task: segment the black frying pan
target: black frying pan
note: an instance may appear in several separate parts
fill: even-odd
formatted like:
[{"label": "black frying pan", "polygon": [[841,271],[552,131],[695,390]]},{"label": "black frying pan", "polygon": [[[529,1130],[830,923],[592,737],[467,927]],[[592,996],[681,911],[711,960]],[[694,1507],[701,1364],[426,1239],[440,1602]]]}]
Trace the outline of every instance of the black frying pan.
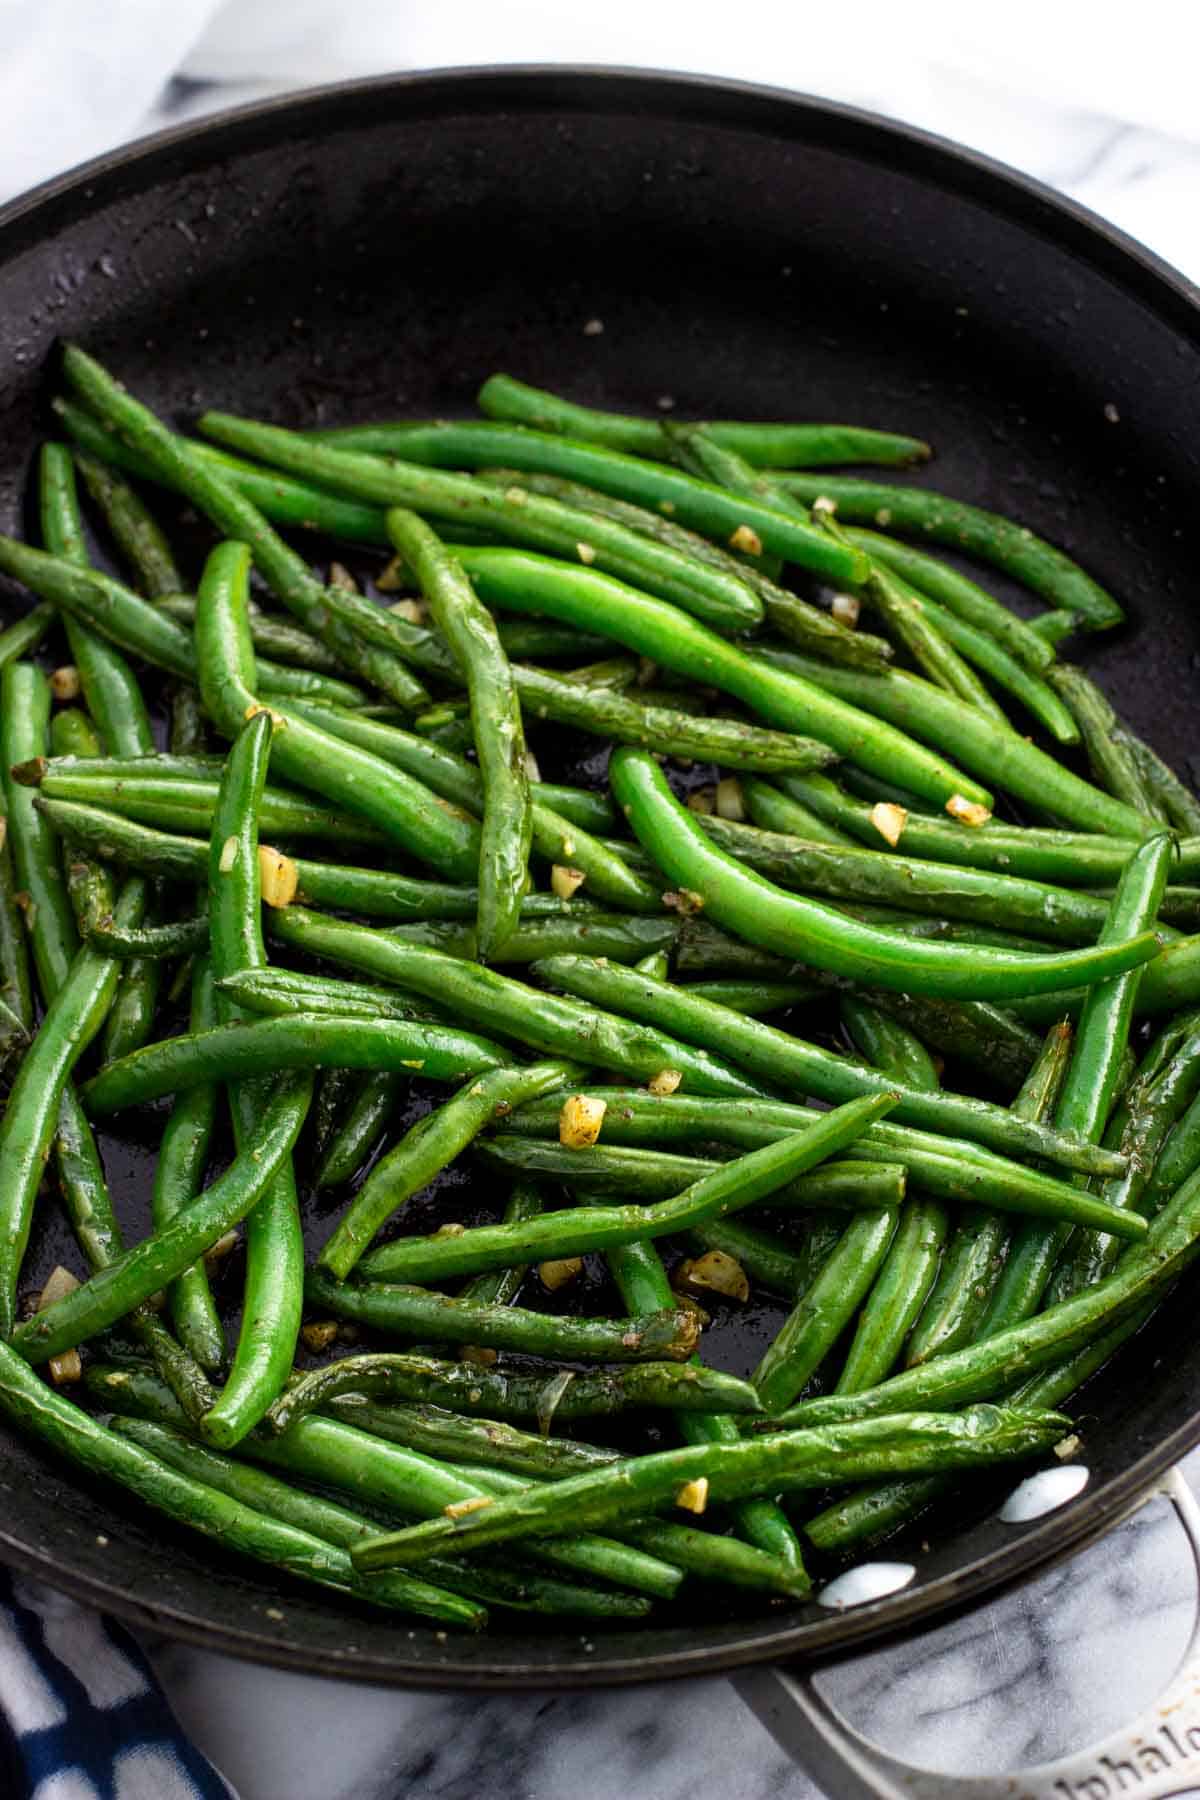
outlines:
[{"label": "black frying pan", "polygon": [[[926,435],[938,444],[937,485],[1018,516],[1070,549],[1129,603],[1133,630],[1097,646],[1093,664],[1139,730],[1184,770],[1194,750],[1194,548],[1188,544],[1200,450],[1200,308],[1184,282],[1105,226],[1031,183],[932,138],[841,108],[730,84],[620,73],[507,70],[386,79],[268,104],[107,157],[0,214],[0,526],[21,529],[32,445],[44,431],[56,338],[78,335],[159,409],[180,419],[213,404],[302,424],[383,414],[468,411],[481,375],[500,367],[591,401],[635,410],[671,395],[682,413],[851,419]],[[665,1677],[839,1647],[967,1603],[1095,1536],[1200,1436],[1193,1297],[1182,1296],[1094,1383],[1085,1403],[1090,1487],[1069,1508],[1024,1528],[999,1524],[985,1491],[888,1551],[918,1563],[908,1591],[841,1617],[808,1607],[697,1614],[681,1625],[605,1635],[500,1630],[473,1642],[394,1622],[258,1576],[4,1434],[0,1554],[98,1605],[175,1636],[282,1665],[407,1685],[546,1686]],[[144,1230],[147,1153],[133,1138],[104,1141],[110,1174],[129,1230]],[[772,1315],[761,1309],[716,1345],[727,1366],[746,1368]],[[34,1245],[31,1284],[67,1251],[47,1208]]]}]

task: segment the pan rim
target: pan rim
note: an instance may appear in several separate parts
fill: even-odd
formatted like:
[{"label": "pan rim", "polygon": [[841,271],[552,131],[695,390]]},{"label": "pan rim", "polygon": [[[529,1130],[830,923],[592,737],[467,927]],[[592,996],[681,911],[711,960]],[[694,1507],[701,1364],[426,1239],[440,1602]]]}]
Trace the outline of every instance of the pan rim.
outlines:
[{"label": "pan rim", "polygon": [[[565,113],[612,112],[636,94],[638,109],[794,140],[811,134],[870,160],[887,159],[957,195],[969,196],[1070,251],[1200,346],[1200,287],[1108,221],[1028,175],[943,137],[866,110],[766,85],[704,75],[606,65],[511,64],[414,71],[336,82],[262,99],[141,137],[67,171],[0,206],[0,261],[54,227],[54,212],[103,197],[94,190],[126,180],[150,182],[176,158],[210,161],[237,152],[240,140],[275,124],[334,132],[353,128],[377,105],[421,104],[443,114],[451,104]],[[565,1637],[563,1655],[522,1665],[511,1653],[457,1662],[451,1644],[406,1653],[400,1633],[395,1654],[387,1659],[358,1648],[322,1656],[319,1668],[299,1644],[256,1620],[243,1628],[145,1599],[92,1573],[59,1566],[53,1554],[13,1536],[0,1524],[0,1554],[5,1562],[132,1624],[200,1647],[294,1671],[384,1685],[505,1691],[602,1686],[716,1673],[760,1661],[838,1653],[927,1625],[1031,1576],[1104,1535],[1200,1437],[1200,1408],[1185,1423],[1080,1499],[949,1576],[827,1620],[791,1625],[766,1619],[731,1628],[727,1638],[669,1650],[654,1647],[655,1632],[599,1637],[581,1657],[574,1632]]]}]

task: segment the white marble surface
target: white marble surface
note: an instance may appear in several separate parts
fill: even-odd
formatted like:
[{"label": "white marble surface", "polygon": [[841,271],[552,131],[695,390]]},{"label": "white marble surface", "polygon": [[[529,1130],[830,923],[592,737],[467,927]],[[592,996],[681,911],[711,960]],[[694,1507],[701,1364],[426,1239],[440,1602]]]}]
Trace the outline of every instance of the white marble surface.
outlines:
[{"label": "white marble surface", "polygon": [[[852,39],[836,18],[744,0],[732,30],[728,9],[616,1],[600,10],[544,5],[397,7],[392,0],[235,0],[110,1],[103,42],[79,29],[96,2],[0,0],[7,58],[0,68],[0,195],[126,136],[287,87],[388,68],[560,59],[689,68],[789,85],[886,112],[971,144],[1068,191],[1200,281],[1200,126],[1193,102],[1197,9],[1147,2],[1136,11],[1010,1],[1002,11],[921,3],[900,10],[859,0]],[[669,1800],[711,1791],[729,1800],[807,1800],[816,1792],[721,1680],[588,1694],[482,1698],[404,1694],[304,1679],[165,1644],[149,1648],[185,1726],[248,1800],[466,1800],[502,1791],[508,1800]],[[1160,1502],[1069,1565],[907,1648],[856,1657],[827,1681],[856,1724],[899,1753],[950,1771],[1010,1768],[1081,1745],[1151,1698],[1166,1680],[1186,1639],[1195,1587],[1178,1529]],[[149,15],[172,24],[146,35]],[[57,111],[42,103],[56,81]],[[1200,1452],[1188,1475],[1200,1487]]]}]

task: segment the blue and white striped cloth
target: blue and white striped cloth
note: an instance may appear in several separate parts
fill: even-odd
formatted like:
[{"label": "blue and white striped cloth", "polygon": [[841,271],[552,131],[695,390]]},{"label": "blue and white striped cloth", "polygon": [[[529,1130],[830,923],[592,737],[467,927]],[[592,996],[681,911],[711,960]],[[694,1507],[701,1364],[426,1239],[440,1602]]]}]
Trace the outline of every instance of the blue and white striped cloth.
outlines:
[{"label": "blue and white striped cloth", "polygon": [[7,1800],[238,1800],[232,1788],[186,1738],[139,1648],[123,1627],[39,1584],[0,1569],[0,1794]]}]

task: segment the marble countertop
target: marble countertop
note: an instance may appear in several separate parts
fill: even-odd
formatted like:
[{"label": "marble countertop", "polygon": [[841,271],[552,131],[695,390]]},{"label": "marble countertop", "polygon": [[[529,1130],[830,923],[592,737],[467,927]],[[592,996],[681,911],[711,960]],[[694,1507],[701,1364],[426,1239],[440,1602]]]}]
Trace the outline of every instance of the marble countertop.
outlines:
[{"label": "marble countertop", "polygon": [[[150,1656],[185,1727],[247,1800],[470,1800],[501,1790],[509,1800],[676,1800],[706,1790],[729,1800],[808,1800],[819,1790],[786,1758],[724,1679],[565,1695],[480,1696],[383,1691],[260,1669],[175,1644],[149,1642]],[[1165,1682],[1186,1642],[1194,1609],[1194,1579],[1181,1534],[1165,1502],[1156,1500],[1102,1543],[1016,1592],[904,1647],[857,1656],[824,1678],[827,1691],[861,1730],[914,1761],[956,1772],[1010,1769],[1083,1745],[1151,1699]],[[909,120],[1022,167],[1107,216],[1188,274],[1200,280],[1200,147],[1190,111],[1145,103],[1145,82],[1130,81],[1128,110],[1099,77],[1091,95],[1055,86],[1053,56],[1037,65],[969,56],[943,39],[936,54],[910,38],[893,56],[840,53],[810,20],[788,56],[755,60],[743,46],[692,50],[691,66],[796,86]],[[289,51],[269,32],[206,37],[135,129],[146,130],[308,81],[405,62],[416,67],[500,59],[484,21],[467,54],[426,16],[412,55],[362,52],[322,62],[319,16],[351,14],[362,39],[391,30],[402,10],[352,4],[335,10],[298,0],[288,11]],[[525,33],[509,34],[506,59],[680,64],[643,37],[564,45],[538,7],[515,8]],[[1199,1451],[1184,1467],[1194,1488],[1200,1488]],[[273,9],[261,0],[248,11],[264,20]]]}]

